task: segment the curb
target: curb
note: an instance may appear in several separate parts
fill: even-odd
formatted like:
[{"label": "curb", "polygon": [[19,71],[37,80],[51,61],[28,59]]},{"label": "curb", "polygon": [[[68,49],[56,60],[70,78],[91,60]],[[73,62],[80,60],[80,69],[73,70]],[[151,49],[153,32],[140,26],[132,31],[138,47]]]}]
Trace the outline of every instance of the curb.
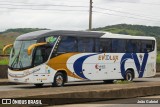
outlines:
[{"label": "curb", "polygon": [[11,82],[10,83],[8,79],[0,79],[0,86],[3,85],[19,85],[23,83],[17,83]]},{"label": "curb", "polygon": [[[120,89],[104,90],[106,89],[102,90],[87,91],[79,92],[61,93],[57,94],[43,95],[31,96],[27,98],[49,98],[50,102],[46,101],[46,104],[53,105],[71,104],[80,103],[90,102],[99,101],[103,101],[117,99],[123,99],[139,97],[154,95],[159,95],[160,93],[160,86],[147,86],[143,87],[136,87]],[[25,96],[24,98],[26,98]]]},{"label": "curb", "polygon": [[24,99],[38,99],[42,100],[43,104],[49,104],[46,106],[52,105],[56,105],[81,103],[99,101],[103,101],[117,99],[123,99],[132,98],[155,95],[160,95],[160,82],[146,82],[144,83],[140,83],[122,84],[118,84],[112,85],[108,84],[98,85],[88,85],[82,88],[82,86],[68,87],[58,87],[48,88],[42,89],[44,88],[31,89],[4,91],[0,91],[1,97],[2,98]]}]

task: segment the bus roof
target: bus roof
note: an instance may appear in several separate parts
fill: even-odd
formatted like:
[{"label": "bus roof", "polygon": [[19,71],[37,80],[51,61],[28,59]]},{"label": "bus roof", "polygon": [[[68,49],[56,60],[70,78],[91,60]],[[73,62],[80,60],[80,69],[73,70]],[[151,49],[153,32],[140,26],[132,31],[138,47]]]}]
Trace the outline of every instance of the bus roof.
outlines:
[{"label": "bus roof", "polygon": [[95,31],[79,31],[63,30],[39,30],[41,31],[36,31],[28,33],[21,35],[19,37],[18,36],[16,40],[30,40],[39,39],[39,38],[53,35],[66,36],[71,36],[86,37],[104,38],[112,38],[127,39],[144,39],[155,40],[155,38],[154,37],[144,36],[135,36],[127,35],[119,34],[115,34],[107,32]]},{"label": "bus roof", "polygon": [[19,37],[18,36],[16,40],[30,40],[37,39],[43,37],[54,35],[63,36],[72,36],[87,37],[95,37],[99,38],[105,34],[106,33],[101,32],[97,32],[85,31],[76,31],[62,30],[55,30],[57,31],[49,30],[39,30],[41,31],[36,31],[28,33],[21,35]]},{"label": "bus roof", "polygon": [[105,36],[104,34],[101,38],[113,38],[126,39],[144,39],[153,40],[157,40],[153,37],[147,36],[134,36],[130,35],[118,34],[114,34],[109,32],[105,32]]}]

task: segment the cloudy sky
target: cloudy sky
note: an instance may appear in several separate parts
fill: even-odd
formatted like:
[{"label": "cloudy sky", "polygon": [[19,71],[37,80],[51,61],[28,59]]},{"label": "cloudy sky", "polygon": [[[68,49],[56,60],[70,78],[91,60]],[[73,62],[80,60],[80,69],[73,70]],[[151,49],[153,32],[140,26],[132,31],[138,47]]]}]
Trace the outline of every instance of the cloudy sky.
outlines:
[{"label": "cloudy sky", "polygon": [[[58,30],[60,29],[71,30],[84,30],[88,29],[88,21],[89,17],[88,13],[89,9],[89,0],[0,0],[0,31],[2,31],[11,28],[46,28]],[[160,0],[93,0],[93,28],[106,26],[109,25],[119,24],[123,23],[132,24],[139,24],[153,26],[160,26]]]}]

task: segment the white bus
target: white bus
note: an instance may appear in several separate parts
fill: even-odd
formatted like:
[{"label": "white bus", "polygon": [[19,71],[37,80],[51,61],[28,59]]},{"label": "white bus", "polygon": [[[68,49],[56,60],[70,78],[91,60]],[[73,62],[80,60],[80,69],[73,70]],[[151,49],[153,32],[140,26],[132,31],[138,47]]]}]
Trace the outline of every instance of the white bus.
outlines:
[{"label": "white bus", "polygon": [[22,36],[17,37],[13,45],[11,44],[4,47],[3,52],[9,47],[13,46],[10,55],[9,67],[8,72],[8,79],[12,82],[28,83],[32,83],[37,86],[41,86],[45,83],[51,83],[55,86],[63,86],[65,82],[75,81],[98,80],[102,80],[105,82],[122,79],[129,81],[131,81],[135,78],[150,77],[156,75],[156,40],[154,37],[142,36],[133,36],[127,35],[115,34],[104,32],[80,31],[66,31],[58,30],[60,31],[47,30],[37,31],[21,35]]}]

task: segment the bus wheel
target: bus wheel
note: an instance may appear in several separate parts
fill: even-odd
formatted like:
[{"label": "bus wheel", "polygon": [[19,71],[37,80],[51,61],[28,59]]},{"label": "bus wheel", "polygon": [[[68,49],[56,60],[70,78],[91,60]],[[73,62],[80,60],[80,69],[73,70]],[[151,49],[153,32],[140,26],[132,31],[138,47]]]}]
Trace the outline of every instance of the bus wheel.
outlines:
[{"label": "bus wheel", "polygon": [[125,80],[129,81],[133,81],[134,77],[134,75],[132,71],[130,70],[128,70],[126,71]]},{"label": "bus wheel", "polygon": [[43,86],[43,82],[42,84],[33,84],[37,87],[42,87]]},{"label": "bus wheel", "polygon": [[106,83],[113,83],[114,80],[103,80],[105,84]]},{"label": "bus wheel", "polygon": [[54,78],[54,83],[51,85],[58,87],[62,87],[64,84],[64,77],[62,73],[60,72],[56,73],[56,74]]}]

